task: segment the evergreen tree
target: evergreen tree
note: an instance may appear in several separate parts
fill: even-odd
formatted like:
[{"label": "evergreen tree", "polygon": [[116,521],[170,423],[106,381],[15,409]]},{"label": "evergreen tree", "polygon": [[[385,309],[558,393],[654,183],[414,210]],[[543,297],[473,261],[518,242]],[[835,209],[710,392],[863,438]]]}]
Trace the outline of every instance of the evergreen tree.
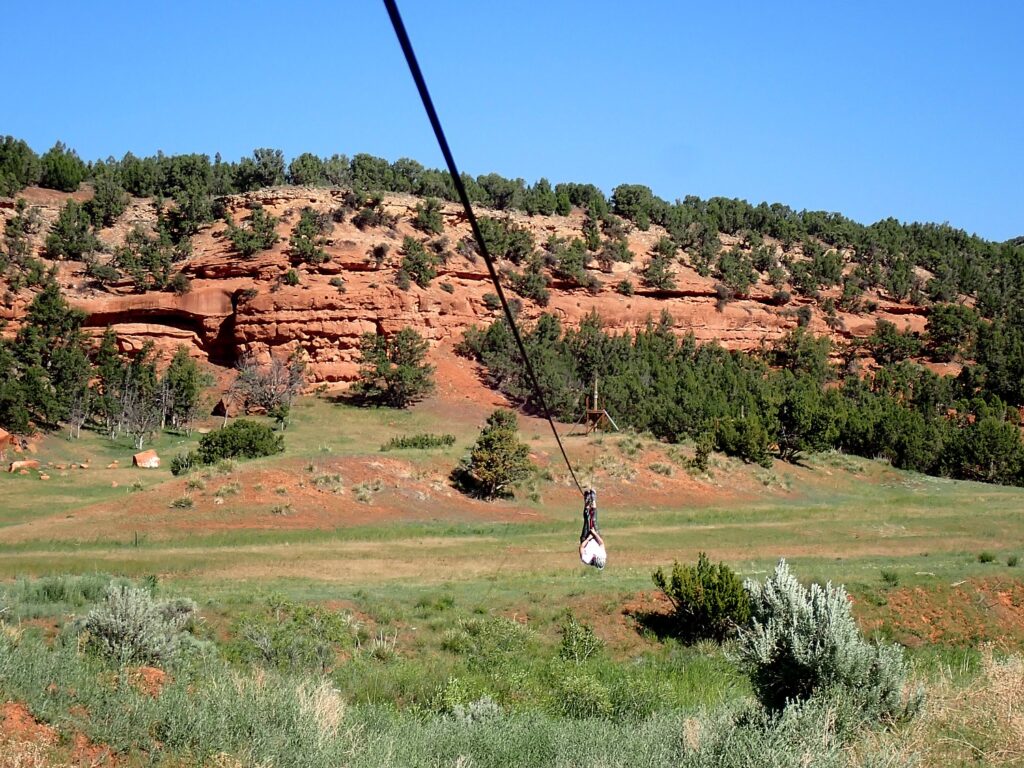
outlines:
[{"label": "evergreen tree", "polygon": [[174,264],[186,257],[188,251],[173,245],[167,233],[162,231],[158,237],[151,237],[137,224],[126,236],[124,245],[117,248],[110,265],[129,276],[138,292],[144,292],[148,290],[163,290],[171,285],[174,271]]},{"label": "evergreen tree", "polygon": [[86,166],[74,151],[69,149],[59,141],[40,158],[40,187],[67,192],[73,192],[77,190],[81,182],[85,179],[87,172]]},{"label": "evergreen tree", "polygon": [[19,368],[25,405],[32,417],[49,424],[55,424],[66,416],[71,399],[87,384],[89,372],[80,329],[85,315],[69,307],[56,283],[50,280],[29,306],[24,322],[13,342],[12,352]]},{"label": "evergreen tree", "polygon": [[51,258],[58,259],[80,260],[99,249],[99,243],[93,231],[90,217],[84,208],[73,199],[69,199],[62,208],[46,239],[46,251]]},{"label": "evergreen tree", "polygon": [[95,410],[102,420],[107,434],[112,440],[118,430],[121,418],[122,395],[127,378],[125,365],[119,351],[116,333],[108,326],[94,355],[93,362],[95,375],[94,396]]},{"label": "evergreen tree", "polygon": [[300,155],[292,160],[288,168],[288,179],[291,184],[299,186],[319,186],[326,180],[325,175],[324,162],[317,156],[308,152]]},{"label": "evergreen tree", "polygon": [[302,209],[299,221],[294,228],[289,243],[292,253],[303,262],[313,264],[320,264],[328,259],[323,247],[328,243],[326,236],[333,228],[333,223],[328,215],[319,213],[308,206]]},{"label": "evergreen tree", "polygon": [[38,232],[41,226],[41,219],[38,206],[29,207],[25,198],[18,198],[15,204],[15,214],[7,220],[4,230],[4,246],[5,254],[9,260],[17,264],[22,264],[30,255],[32,250],[30,237]]},{"label": "evergreen tree", "polygon": [[412,222],[414,227],[423,232],[430,234],[441,234],[443,231],[443,221],[440,202],[434,198],[429,198],[417,204],[415,209],[416,213]]},{"label": "evergreen tree", "polygon": [[276,231],[276,226],[279,220],[267,212],[261,204],[257,203],[252,206],[250,216],[246,219],[245,226],[236,226],[231,216],[226,217],[227,227],[225,234],[239,254],[246,258],[251,257],[260,251],[269,249],[280,239]]},{"label": "evergreen tree", "polygon": [[105,173],[94,181],[94,194],[84,207],[95,227],[109,227],[119,218],[126,208],[129,201],[128,194],[113,176]]},{"label": "evergreen tree", "polygon": [[253,149],[253,158],[242,158],[235,170],[234,186],[240,191],[245,192],[283,185],[286,177],[284,159],[282,150],[266,148]]},{"label": "evergreen tree", "polygon": [[186,347],[178,346],[161,383],[165,403],[164,417],[170,421],[172,427],[183,430],[187,433],[191,433],[191,424],[199,414],[201,397],[204,388],[212,385],[213,381],[211,376],[203,372],[198,363],[190,356]]},{"label": "evergreen tree", "polygon": [[894,363],[918,355],[921,349],[921,342],[916,336],[910,333],[901,333],[894,324],[888,321],[879,319],[876,323],[875,330],[865,342],[867,347],[877,362],[884,364]]},{"label": "evergreen tree", "polygon": [[4,136],[0,141],[0,196],[12,197],[25,187],[35,184],[39,181],[41,171],[39,158],[26,142],[10,136]]},{"label": "evergreen tree", "polygon": [[658,290],[670,290],[675,288],[675,281],[671,269],[671,261],[662,253],[655,251],[651,256],[646,266],[641,272],[642,278],[645,285]]},{"label": "evergreen tree", "polygon": [[15,433],[28,433],[31,429],[31,418],[24,390],[20,379],[17,361],[8,343],[0,340],[0,427]]},{"label": "evergreen tree", "polygon": [[550,183],[546,178],[542,178],[528,188],[524,196],[524,205],[526,212],[530,215],[550,215],[555,212],[558,202]]},{"label": "evergreen tree", "polygon": [[935,304],[929,311],[926,332],[928,352],[933,360],[944,362],[951,361],[958,355],[968,353],[977,327],[977,315],[971,308],[957,304]]},{"label": "evergreen tree", "polygon": [[360,346],[360,364],[359,379],[354,390],[368,403],[399,408],[405,408],[421,399],[434,390],[433,372],[434,367],[425,362],[428,345],[413,328],[404,328],[391,337],[369,333],[362,336]]},{"label": "evergreen tree", "polygon": [[513,412],[506,410],[496,410],[489,416],[472,449],[468,460],[459,472],[463,483],[470,490],[486,499],[510,495],[509,488],[527,477],[534,467],[529,458],[529,447],[519,440],[517,420]]},{"label": "evergreen tree", "polygon": [[401,273],[406,275],[422,288],[427,288],[432,280],[436,277],[437,273],[438,258],[434,253],[426,249],[423,244],[414,238],[408,236],[403,240],[402,251]]}]

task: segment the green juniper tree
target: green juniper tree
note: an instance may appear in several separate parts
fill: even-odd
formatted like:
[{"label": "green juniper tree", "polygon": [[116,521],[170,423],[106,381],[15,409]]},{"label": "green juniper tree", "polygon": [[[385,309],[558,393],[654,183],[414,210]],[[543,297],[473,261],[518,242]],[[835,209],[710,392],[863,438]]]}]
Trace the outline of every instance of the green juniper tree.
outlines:
[{"label": "green juniper tree", "polygon": [[62,208],[46,239],[46,251],[51,258],[58,259],[78,260],[98,250],[100,245],[93,231],[91,219],[85,208],[73,199],[69,199]]},{"label": "green juniper tree", "polygon": [[423,243],[408,235],[403,241],[400,274],[404,274],[422,288],[427,288],[436,276],[439,260],[436,254],[424,247]]},{"label": "green juniper tree", "polygon": [[289,243],[292,253],[303,262],[316,265],[324,262],[328,259],[323,247],[328,243],[327,236],[334,227],[329,215],[319,213],[308,206],[302,209],[299,221],[294,228]]},{"label": "green juniper tree", "polygon": [[519,440],[517,418],[513,412],[506,410],[496,410],[489,416],[472,449],[469,458],[457,472],[461,476],[462,484],[476,494],[487,499],[509,495],[510,487],[526,478],[534,468],[529,456],[529,447]]},{"label": "green juniper tree", "polygon": [[415,228],[427,234],[441,234],[443,230],[443,219],[441,213],[441,203],[435,198],[428,197],[427,199],[417,204],[415,209],[416,213],[413,219],[412,223]]},{"label": "green juniper tree", "polygon": [[276,231],[276,226],[279,220],[268,212],[262,205],[257,203],[253,206],[244,226],[237,226],[230,216],[226,217],[227,227],[225,234],[237,252],[245,258],[249,258],[261,251],[269,249],[280,239]]},{"label": "green juniper tree", "polygon": [[424,361],[429,347],[427,343],[413,328],[404,328],[390,337],[380,334],[365,333],[361,338],[359,379],[355,387],[356,393],[367,403],[399,408],[405,408],[421,399],[434,390],[433,372],[435,368]]},{"label": "green juniper tree", "polygon": [[324,162],[317,156],[309,152],[301,154],[292,160],[288,167],[288,179],[291,184],[301,186],[314,186],[322,184],[326,180]]},{"label": "green juniper tree", "polygon": [[12,197],[26,187],[38,182],[41,170],[39,158],[27,143],[8,135],[0,139],[0,196]]},{"label": "green juniper tree", "polygon": [[59,141],[40,158],[40,186],[66,192],[75,192],[86,177],[87,171],[85,164],[73,150],[69,149]]},{"label": "green juniper tree", "polygon": [[85,203],[85,209],[95,227],[110,227],[125,210],[129,201],[129,196],[119,182],[111,174],[107,173],[95,179],[93,197]]},{"label": "green juniper tree", "polygon": [[199,414],[202,391],[213,384],[213,378],[202,370],[197,362],[190,356],[186,347],[179,345],[160,383],[164,425],[168,420],[172,427],[190,434],[192,424]]}]

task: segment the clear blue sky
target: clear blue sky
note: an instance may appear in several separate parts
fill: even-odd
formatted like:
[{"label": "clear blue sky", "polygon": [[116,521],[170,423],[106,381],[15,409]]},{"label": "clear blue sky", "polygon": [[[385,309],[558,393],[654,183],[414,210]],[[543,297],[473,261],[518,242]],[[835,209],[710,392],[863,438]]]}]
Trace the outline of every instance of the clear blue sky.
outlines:
[{"label": "clear blue sky", "polygon": [[[1024,62],[1020,50],[1024,5],[1020,0],[861,2],[492,2],[400,0],[402,12],[460,167],[466,172],[596,183],[608,193],[617,183],[644,183],[669,201],[690,194],[784,202],[796,208],[836,210],[866,223],[891,215],[903,220],[945,221],[996,241],[1024,234]],[[60,138],[88,159],[124,154],[203,152],[236,159],[261,145],[283,149],[288,158],[304,151],[410,157],[435,168],[443,164],[381,3],[367,0],[348,2],[11,3],[4,11],[6,74],[0,108],[0,133],[23,137],[40,153]]]}]

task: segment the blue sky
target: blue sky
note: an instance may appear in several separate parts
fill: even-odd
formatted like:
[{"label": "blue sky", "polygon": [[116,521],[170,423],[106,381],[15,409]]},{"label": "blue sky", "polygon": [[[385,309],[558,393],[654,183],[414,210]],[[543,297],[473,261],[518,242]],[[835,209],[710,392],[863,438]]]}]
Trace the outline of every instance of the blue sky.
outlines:
[{"label": "blue sky", "polygon": [[[462,171],[596,183],[608,193],[618,183],[644,183],[665,199],[719,195],[838,211],[866,223],[891,215],[903,220],[945,221],[996,241],[1024,233],[1024,59],[1018,51],[1024,8],[1020,2],[694,2],[472,2],[400,0],[399,5]],[[393,160],[405,156],[437,168],[443,164],[383,8],[377,1],[344,2],[15,3],[4,10],[7,73],[0,108],[0,133],[23,137],[40,153],[60,138],[88,159],[124,154],[203,152],[235,159],[262,145],[283,149],[286,155],[370,152]]]}]

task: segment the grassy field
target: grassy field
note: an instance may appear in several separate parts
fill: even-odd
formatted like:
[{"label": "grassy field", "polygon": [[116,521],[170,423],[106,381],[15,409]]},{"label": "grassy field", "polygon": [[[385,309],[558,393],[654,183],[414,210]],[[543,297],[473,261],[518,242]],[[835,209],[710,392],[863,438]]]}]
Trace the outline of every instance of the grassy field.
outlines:
[{"label": "grassy field", "polygon": [[[49,477],[0,475],[0,607],[9,632],[21,637],[0,669],[0,697],[26,703],[34,717],[56,726],[64,759],[76,732],[113,749],[130,764],[283,765],[286,751],[320,743],[307,765],[587,765],[700,764],[680,738],[684,722],[703,722],[708,732],[751,698],[748,683],[718,646],[687,647],[660,635],[648,617],[667,608],[652,586],[651,571],[707,553],[746,577],[763,578],[783,556],[803,581],[845,583],[864,631],[905,644],[934,701],[951,702],[989,674],[1009,674],[978,651],[987,640],[1014,654],[1024,642],[1024,592],[1015,562],[1024,540],[1024,491],[907,474],[876,462],[834,454],[811,456],[800,467],[778,464],[769,471],[716,457],[707,476],[686,470],[686,446],[679,450],[633,434],[567,439],[584,479],[599,488],[600,520],[611,562],[603,573],[580,567],[576,555],[578,499],[540,422],[523,418],[521,431],[541,469],[512,500],[487,503],[462,497],[450,487],[446,476],[471,444],[488,409],[433,401],[407,412],[367,410],[310,397],[299,404],[281,457],[215,467],[185,478],[130,467],[131,446],[89,433],[76,442],[49,435],[35,456],[54,465],[88,462],[89,469],[46,468]],[[161,710],[203,675],[236,679],[235,694],[256,701],[242,642],[247,624],[284,606],[314,605],[346,618],[347,637],[327,670],[279,668],[282,708],[309,707],[310,686],[327,680],[341,725],[330,741],[282,723],[275,742],[241,755],[238,743],[209,725],[210,750],[178,734],[155,751],[151,723],[214,716],[205,710]],[[120,685],[110,702],[99,696],[45,695],[45,680],[74,688],[35,666],[42,654],[82,689],[103,670],[63,646],[67,625],[96,602],[95,590],[46,584],[105,586],[112,577],[156,585],[160,597],[189,597],[200,605],[196,637],[217,649],[217,660],[175,671],[156,704]],[[934,765],[958,764],[960,752],[930,743],[957,730],[935,713],[901,737]],[[570,617],[592,628],[601,650],[582,672],[558,656]],[[443,725],[454,709],[486,697],[509,719],[463,731]],[[451,449],[379,451],[389,438],[425,432],[449,432],[457,438]],[[165,434],[155,446],[165,462],[199,438]],[[579,722],[603,722],[604,751],[578,738]],[[116,727],[117,706],[134,706],[139,723]],[[566,703],[597,696],[597,709],[571,710]],[[899,752],[890,734],[883,751]]]}]

